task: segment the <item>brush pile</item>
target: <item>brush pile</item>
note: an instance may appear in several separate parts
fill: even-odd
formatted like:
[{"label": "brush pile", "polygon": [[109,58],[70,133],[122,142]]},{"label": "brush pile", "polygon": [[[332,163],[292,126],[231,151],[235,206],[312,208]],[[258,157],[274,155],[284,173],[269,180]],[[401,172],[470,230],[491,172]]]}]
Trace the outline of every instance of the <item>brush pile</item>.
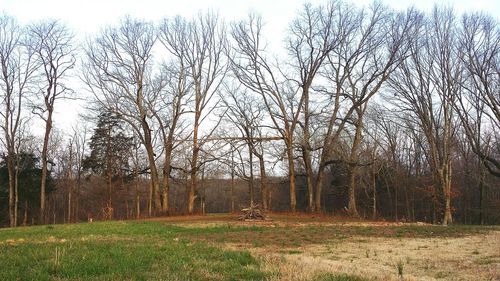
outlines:
[{"label": "brush pile", "polygon": [[259,205],[252,205],[248,208],[245,208],[241,210],[243,213],[239,218],[239,220],[249,221],[250,220],[266,220],[266,218],[263,213],[259,208]]}]

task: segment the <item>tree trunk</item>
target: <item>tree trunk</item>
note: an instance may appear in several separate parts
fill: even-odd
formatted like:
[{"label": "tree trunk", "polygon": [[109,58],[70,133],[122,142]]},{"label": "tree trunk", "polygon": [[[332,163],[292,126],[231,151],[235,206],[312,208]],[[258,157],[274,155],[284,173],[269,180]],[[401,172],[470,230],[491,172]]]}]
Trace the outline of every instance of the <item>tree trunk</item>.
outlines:
[{"label": "tree trunk", "polygon": [[169,179],[170,163],[170,159],[165,159],[165,161],[163,169],[162,188],[162,192],[161,199],[162,199],[161,206],[161,210],[163,214],[168,214],[170,209],[169,202]]},{"label": "tree trunk", "polygon": [[411,217],[410,204],[409,200],[408,187],[408,183],[406,182],[404,186],[405,198],[405,204],[406,216],[406,220],[409,221]]},{"label": "tree trunk", "polygon": [[308,147],[305,147],[309,145],[308,144],[304,144],[302,148],[302,151],[303,157],[306,173],[307,197],[308,195],[308,210],[312,213],[316,211],[315,206],[314,190],[312,180],[313,182],[312,175],[312,168],[310,152]]},{"label": "tree trunk", "polygon": [[484,169],[481,162],[479,162],[479,222],[482,226],[484,224],[483,207],[483,202],[484,182]]},{"label": "tree trunk", "polygon": [[137,187],[136,188],[136,199],[135,197],[136,205],[136,219],[139,219],[141,214],[140,213],[140,197]]},{"label": "tree trunk", "polygon": [[170,164],[170,160],[165,158],[165,162],[163,170],[162,186],[162,197],[161,195],[162,201],[161,205],[162,209],[162,213],[164,214],[168,214],[169,212],[169,178]]},{"label": "tree trunk", "polygon": [[375,220],[376,220],[377,216],[377,199],[376,180],[376,174],[374,169],[372,169],[371,177],[371,181],[373,192],[373,196],[372,201],[373,199],[372,210],[372,219]]},{"label": "tree trunk", "polygon": [[148,207],[148,216],[150,217],[152,216],[153,204],[153,186],[151,183],[149,186]]},{"label": "tree trunk", "polygon": [[151,132],[149,126],[145,125],[143,128],[145,136],[145,146],[147,153],[150,171],[151,185],[151,199],[153,206],[150,207],[156,212],[161,210],[161,202],[159,192],[159,176],[155,161],[154,151],[152,145]]},{"label": "tree trunk", "polygon": [[10,153],[7,157],[7,163],[8,173],[9,181],[8,179],[9,191],[9,217],[10,227],[15,227],[16,225],[15,210],[15,193],[14,172],[14,166],[13,159],[14,155]]},{"label": "tree trunk", "polygon": [[41,181],[40,196],[40,207],[39,221],[42,225],[46,222],[45,218],[46,214],[46,182],[48,171],[48,145],[51,131],[52,127],[52,115],[53,109],[48,105],[48,115],[46,121],[46,125],[44,138],[42,151],[41,155],[42,167]]},{"label": "tree trunk", "polygon": [[444,225],[448,225],[452,223],[453,221],[452,217],[451,204],[451,161],[449,160],[444,169],[443,174],[443,179],[442,184],[444,196],[445,205],[444,216],[442,224]]},{"label": "tree trunk", "polygon": [[[315,208],[317,212],[321,213],[322,211],[322,204],[321,200],[322,196],[322,188],[324,175],[324,171],[326,167],[324,163],[324,160],[326,157],[321,156],[320,164],[319,164],[317,177],[316,178],[314,195],[315,201]],[[322,149],[325,150],[325,148]]]},{"label": "tree trunk", "polygon": [[356,178],[358,163],[358,149],[360,145],[362,140],[363,118],[364,111],[366,108],[366,102],[364,108],[355,110],[357,111],[358,118],[355,125],[356,129],[350,153],[349,162],[349,177],[350,177],[348,193],[349,193],[348,202],[348,214],[355,217],[359,217],[356,205]]},{"label": "tree trunk", "polygon": [[356,182],[356,174],[357,168],[354,166],[350,168],[349,177],[348,201],[348,214],[351,216],[355,217],[359,217],[359,216],[356,205],[356,196],[355,192]]},{"label": "tree trunk", "polygon": [[18,219],[19,201],[19,168],[16,168],[15,170],[14,189],[15,193],[15,197],[14,202],[15,200],[14,207],[14,225],[17,226],[18,224]]},{"label": "tree trunk", "polygon": [[311,213],[315,212],[315,208],[314,193],[312,179],[313,175],[312,168],[310,148],[310,142],[309,121],[310,117],[309,106],[309,89],[310,85],[309,81],[303,85],[304,107],[304,119],[303,138],[302,148],[303,160],[305,168],[306,176],[306,181],[308,197],[308,209]]},{"label": "tree trunk", "polygon": [[107,219],[111,220],[113,218],[112,195],[112,177],[111,173],[110,168],[108,168],[107,183],[107,207],[106,212],[107,210],[106,216],[107,214]]},{"label": "tree trunk", "polygon": [[195,114],[195,118],[193,132],[193,148],[191,161],[190,180],[190,184],[188,185],[187,198],[187,208],[188,214],[193,214],[194,210],[194,202],[196,198],[195,191],[196,193],[197,177],[199,149],[198,137],[199,121],[201,113],[197,106]]},{"label": "tree trunk", "polygon": [[68,195],[68,208],[67,213],[68,211],[67,218],[67,222],[70,223],[72,222],[72,195],[71,182],[70,185]]},{"label": "tree trunk", "polygon": [[[166,140],[164,144],[165,146],[165,160],[163,168],[162,191],[162,214],[168,214],[170,210],[169,201],[169,195],[170,183],[169,179],[171,166],[171,161],[173,146],[173,136],[175,130],[171,129],[168,136],[163,135]],[[171,125],[175,128],[175,122]]]},{"label": "tree trunk", "polygon": [[296,211],[296,188],[295,171],[293,155],[293,149],[292,144],[288,144],[287,147],[288,164],[289,174],[289,185],[290,203],[290,207],[292,212],[295,213]]},{"label": "tree trunk", "polygon": [[264,211],[268,211],[269,209],[269,192],[267,180],[267,176],[266,174],[264,157],[262,156],[263,157],[259,157],[260,177],[261,182],[261,186],[262,206]]},{"label": "tree trunk", "polygon": [[248,145],[249,152],[248,150],[249,160],[249,173],[250,171],[249,186],[250,204],[250,208],[253,208],[254,204],[254,183],[253,164],[253,156],[252,147],[250,143]]},{"label": "tree trunk", "polygon": [[[193,214],[194,210],[194,202],[196,198],[195,191],[197,182],[196,175],[197,174],[195,169],[197,168],[193,167],[192,168],[190,175],[191,179],[190,184],[188,184],[187,203],[187,208],[188,214]],[[198,157],[192,157],[194,158],[192,159],[196,158]]]},{"label": "tree trunk", "polygon": [[76,197],[75,200],[74,217],[74,221],[78,222],[80,221],[79,216],[79,206],[80,196],[81,180],[80,171],[78,171],[77,181],[77,185],[75,197]]},{"label": "tree trunk", "polygon": [[231,150],[231,177],[230,194],[230,198],[231,212],[234,212],[235,210],[234,190],[235,188],[235,175],[234,154],[234,150]]}]

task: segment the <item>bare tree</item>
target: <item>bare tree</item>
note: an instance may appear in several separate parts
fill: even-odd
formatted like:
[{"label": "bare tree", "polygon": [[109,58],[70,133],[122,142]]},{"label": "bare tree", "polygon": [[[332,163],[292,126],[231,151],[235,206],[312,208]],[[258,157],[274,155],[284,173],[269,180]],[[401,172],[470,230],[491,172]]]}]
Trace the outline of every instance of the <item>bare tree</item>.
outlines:
[{"label": "bare tree", "polygon": [[465,78],[462,84],[464,90],[460,92],[461,96],[455,104],[459,118],[472,150],[481,160],[489,172],[500,178],[500,160],[495,157],[492,145],[494,141],[492,131],[500,131],[500,98],[498,94],[500,90],[500,71],[499,67],[500,49],[500,31],[496,20],[485,14],[466,14],[462,18],[457,49],[465,69]]},{"label": "bare tree", "polygon": [[306,3],[299,14],[292,22],[289,29],[290,34],[287,39],[286,48],[291,59],[290,66],[292,74],[288,77],[295,82],[301,94],[301,116],[299,124],[302,131],[302,135],[300,139],[300,144],[305,170],[308,195],[308,208],[311,212],[315,212],[315,207],[313,182],[312,151],[318,149],[312,147],[311,140],[311,124],[313,116],[317,114],[311,106],[314,82],[315,78],[322,67],[324,62],[328,57],[329,52],[338,45],[337,40],[341,39],[336,32],[334,23],[335,11],[340,1],[331,1],[326,6],[320,5],[315,7]]},{"label": "bare tree", "polygon": [[[334,49],[328,54],[328,66],[323,75],[333,85],[323,90],[330,100],[324,111],[329,113],[325,119],[327,126],[324,135],[323,148],[320,155],[316,183],[316,204],[318,209],[321,203],[321,191],[325,168],[331,161],[330,150],[338,140],[349,121],[354,119],[357,127],[362,128],[362,116],[366,108],[366,104],[373,96],[379,92],[384,83],[406,57],[409,44],[415,31],[415,27],[422,16],[416,11],[410,8],[407,12],[394,13],[379,3],[374,3],[366,10],[357,8],[344,4],[338,5],[334,17],[337,33],[340,38]],[[355,182],[351,181],[349,200],[349,213],[357,216],[354,190]],[[358,142],[362,139],[360,134],[351,145],[351,157],[356,157]],[[350,163],[351,167],[356,167],[356,159],[350,159],[355,163]]]},{"label": "bare tree", "polygon": [[485,171],[483,166],[493,175],[500,178],[500,160],[495,156],[500,151],[495,149],[495,132],[500,130],[500,96],[496,93],[500,92],[500,74],[498,66],[500,55],[500,31],[496,20],[485,14],[466,14],[462,18],[457,49],[465,69],[465,78],[462,85],[463,91],[459,92],[460,96],[454,104],[470,149],[477,155],[478,159],[483,165],[478,166],[479,217],[479,222],[484,224],[483,207],[483,197],[485,186]]},{"label": "bare tree", "polygon": [[75,48],[73,42],[73,35],[66,26],[55,20],[50,20],[34,24],[29,27],[30,36],[32,41],[30,43],[36,55],[36,58],[41,66],[41,86],[40,90],[37,94],[37,100],[33,102],[33,113],[39,116],[45,125],[45,131],[41,156],[42,168],[40,198],[40,222],[45,223],[46,195],[46,183],[48,164],[48,148],[50,135],[53,127],[53,114],[56,101],[63,98],[67,98],[73,91],[64,83],[75,63]]},{"label": "bare tree", "polygon": [[149,108],[159,125],[159,129],[163,140],[163,153],[164,157],[163,161],[161,195],[162,203],[162,213],[169,213],[169,199],[170,181],[172,166],[172,156],[175,148],[179,146],[185,139],[184,132],[187,126],[182,118],[183,115],[187,113],[187,105],[193,85],[188,76],[188,70],[183,60],[185,58],[181,58],[178,64],[174,61],[162,64],[162,71],[155,80],[156,86],[154,91],[157,93],[158,97],[153,100],[156,104],[150,104]]},{"label": "bare tree", "polygon": [[153,99],[157,98],[151,84],[146,83],[151,80],[153,47],[157,39],[157,35],[154,27],[151,23],[137,20],[127,17],[116,27],[109,27],[95,40],[86,44],[86,60],[84,67],[83,79],[93,93],[99,105],[111,112],[115,113],[132,127],[146,149],[151,179],[151,185],[149,215],[153,214],[153,208],[156,212],[161,210],[159,173],[156,164],[153,130],[151,125],[154,118],[149,106],[154,103]]},{"label": "bare tree", "polygon": [[192,152],[190,162],[190,183],[187,187],[187,213],[192,214],[194,210],[194,201],[196,197],[197,175],[199,170],[203,163],[198,160],[203,145],[214,131],[220,121],[216,121],[214,127],[204,132],[200,130],[201,125],[207,121],[212,111],[216,109],[219,101],[216,94],[226,73],[226,66],[223,56],[223,52],[226,48],[225,27],[217,15],[209,14],[200,14],[192,20],[188,20],[178,17],[172,20],[164,20],[160,28],[160,37],[163,44],[167,49],[180,69],[184,69],[192,87],[190,111],[194,114],[192,132]]},{"label": "bare tree", "polygon": [[237,87],[227,89],[224,102],[228,110],[226,116],[229,122],[237,128],[238,134],[244,142],[247,147],[248,151],[250,191],[250,207],[253,208],[254,202],[254,189],[253,182],[254,178],[253,165],[253,156],[258,157],[260,176],[260,181],[262,204],[263,210],[268,210],[268,201],[269,192],[268,188],[265,164],[265,157],[262,143],[264,140],[262,134],[262,126],[264,115],[264,107],[257,98],[247,91]]},{"label": "bare tree", "polygon": [[31,49],[27,40],[29,39],[24,31],[13,18],[4,15],[0,17],[0,71],[1,69],[0,81],[3,109],[0,114],[3,120],[1,127],[4,134],[2,141],[7,151],[6,157],[9,180],[9,218],[11,227],[17,226],[18,196],[17,191],[17,166],[16,145],[19,141],[19,132],[27,117],[23,115],[23,107],[25,96],[28,91],[35,70],[37,66],[33,57],[33,49]]},{"label": "bare tree", "polygon": [[69,221],[74,222],[78,221],[79,217],[79,204],[82,185],[82,177],[84,172],[83,161],[85,157],[87,149],[88,135],[89,130],[86,123],[81,119],[79,126],[74,126],[72,130],[73,130],[73,134],[71,137],[73,146],[74,154],[74,170],[76,185],[76,189],[74,193],[73,199],[68,198],[69,201],[72,202],[68,208],[73,216],[69,216]]},{"label": "bare tree", "polygon": [[435,184],[442,194],[443,212],[442,224],[452,223],[451,204],[451,187],[452,141],[455,131],[454,110],[453,105],[460,90],[462,75],[462,67],[454,48],[456,44],[456,31],[454,15],[452,9],[440,9],[435,7],[432,13],[420,30],[419,39],[412,44],[410,57],[405,61],[390,79],[390,85],[393,90],[394,98],[399,106],[414,113],[418,127],[424,135],[428,146],[427,153],[427,160],[433,172]]},{"label": "bare tree", "polygon": [[274,128],[282,138],[285,146],[285,154],[287,159],[288,167],[290,202],[291,211],[295,212],[296,208],[296,187],[294,155],[294,133],[297,126],[300,110],[304,100],[297,100],[297,96],[296,92],[281,74],[279,67],[272,65],[266,55],[264,44],[266,43],[261,42],[262,21],[260,17],[254,15],[250,15],[247,21],[242,21],[233,25],[231,33],[235,43],[233,51],[229,56],[231,61],[231,67],[235,76],[245,87],[261,96]]}]

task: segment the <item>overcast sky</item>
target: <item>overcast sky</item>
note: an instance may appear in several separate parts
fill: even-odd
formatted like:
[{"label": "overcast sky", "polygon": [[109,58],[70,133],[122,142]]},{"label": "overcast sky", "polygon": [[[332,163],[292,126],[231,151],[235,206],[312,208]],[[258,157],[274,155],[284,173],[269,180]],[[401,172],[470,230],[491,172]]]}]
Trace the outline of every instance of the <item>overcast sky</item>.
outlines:
[{"label": "overcast sky", "polygon": [[[118,23],[125,15],[153,21],[157,21],[163,17],[178,15],[190,17],[201,11],[212,11],[216,12],[227,21],[245,18],[249,11],[260,13],[265,23],[265,29],[268,39],[272,39],[278,45],[283,38],[283,33],[291,19],[306,1],[300,0],[178,0],[174,1],[166,0],[0,0],[0,11],[15,17],[22,23],[26,23],[42,19],[52,18],[61,20],[69,26],[80,39],[96,33],[104,26]],[[383,2],[397,9],[404,9],[412,5],[425,11],[429,11],[435,2],[446,5],[452,5],[457,12],[484,10],[493,15],[496,19],[500,19],[500,0],[383,0]],[[75,122],[77,112],[82,110],[75,103],[62,107],[56,105],[56,109],[62,118],[55,117],[56,126],[68,128]],[[359,5],[368,5],[373,0],[358,0],[352,1]],[[311,3],[326,3],[328,0],[310,0]]]},{"label": "overcast sky", "polygon": [[[227,21],[245,17],[250,10],[260,13],[268,24],[268,28],[285,28],[288,22],[305,1],[301,0],[178,0],[174,1],[166,0],[0,0],[0,9],[9,14],[15,16],[22,22],[27,22],[38,19],[51,18],[61,19],[79,33],[93,33],[99,31],[100,27],[115,23],[126,14],[136,17],[155,21],[165,16],[180,15],[189,17],[201,11],[209,10],[218,11]],[[480,10],[488,11],[498,19],[500,15],[500,0],[494,0],[389,0],[383,0],[383,2],[397,9],[404,9],[412,5],[424,10],[430,10],[435,2],[446,5],[452,4],[458,12]],[[357,0],[352,2],[362,5],[370,4],[372,0]],[[311,0],[312,3],[326,3],[326,0]]]}]

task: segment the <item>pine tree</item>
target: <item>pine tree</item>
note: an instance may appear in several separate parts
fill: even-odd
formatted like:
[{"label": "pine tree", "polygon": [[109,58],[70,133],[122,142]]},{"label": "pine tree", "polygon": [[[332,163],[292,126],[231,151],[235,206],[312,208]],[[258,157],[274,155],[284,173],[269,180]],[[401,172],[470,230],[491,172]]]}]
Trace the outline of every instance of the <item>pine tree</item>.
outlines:
[{"label": "pine tree", "polygon": [[113,207],[112,203],[113,187],[116,182],[126,179],[126,173],[129,169],[129,157],[133,144],[133,138],[126,135],[123,121],[116,114],[109,112],[102,112],[98,117],[98,121],[89,145],[91,150],[90,156],[86,157],[83,164],[83,168],[101,176],[106,180],[107,186],[107,199],[106,214],[109,220],[113,217]]}]

